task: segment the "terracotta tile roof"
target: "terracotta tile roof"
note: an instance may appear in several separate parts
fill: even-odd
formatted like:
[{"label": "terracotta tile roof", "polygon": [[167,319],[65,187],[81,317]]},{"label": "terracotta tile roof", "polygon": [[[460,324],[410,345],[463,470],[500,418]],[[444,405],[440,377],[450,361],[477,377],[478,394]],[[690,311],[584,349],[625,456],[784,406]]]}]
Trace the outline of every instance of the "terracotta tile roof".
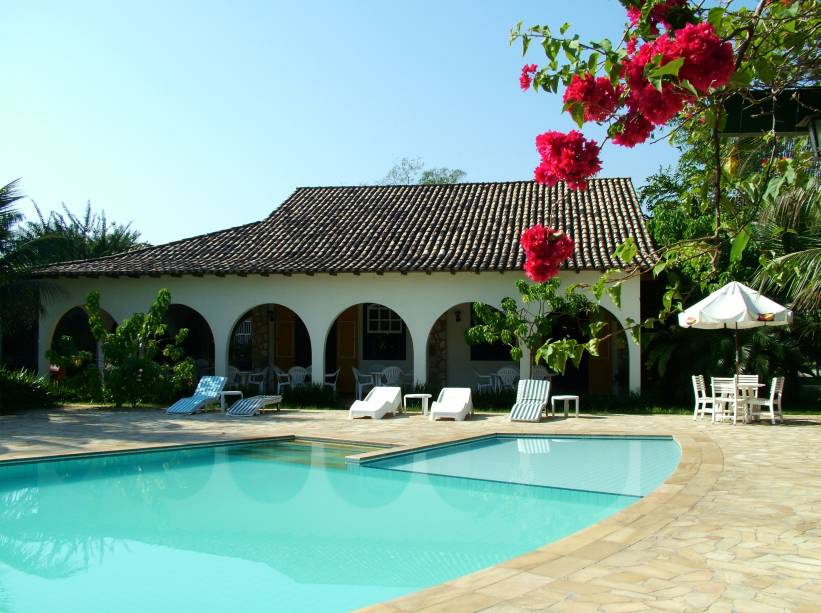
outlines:
[{"label": "terracotta tile roof", "polygon": [[333,187],[300,187],[264,221],[104,258],[55,264],[38,272],[45,276],[181,274],[262,274],[469,271],[519,271],[525,261],[519,245],[520,232],[538,222],[566,230],[576,241],[576,255],[564,267],[579,270],[621,266],[611,256],[617,245],[631,235],[638,245],[638,260],[646,263],[652,259],[652,248],[632,182],[624,177],[592,180],[586,192],[572,192],[560,184],[550,189],[532,182],[472,183],[440,185]]}]

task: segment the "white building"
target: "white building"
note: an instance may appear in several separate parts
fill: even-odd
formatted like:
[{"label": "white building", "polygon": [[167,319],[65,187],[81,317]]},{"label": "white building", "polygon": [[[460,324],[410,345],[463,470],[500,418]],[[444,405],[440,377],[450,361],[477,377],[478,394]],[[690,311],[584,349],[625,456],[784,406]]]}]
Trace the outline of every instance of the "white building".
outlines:
[{"label": "white building", "polygon": [[[509,361],[509,356],[488,345],[469,347],[464,338],[475,300],[498,306],[503,297],[518,295],[513,283],[523,277],[524,255],[518,243],[522,231],[536,222],[564,230],[576,240],[576,253],[559,274],[562,283],[593,283],[602,269],[621,265],[611,257],[617,245],[632,235],[639,249],[638,260],[647,261],[652,249],[630,179],[598,179],[584,193],[523,182],[440,185],[300,188],[263,221],[111,257],[53,265],[42,272],[61,288],[40,319],[39,371],[49,370],[45,354],[55,338],[84,318],[78,308],[92,289],[101,292],[101,304],[116,324],[137,310],[145,310],[160,288],[169,288],[172,297],[171,326],[190,327],[189,353],[198,359],[201,369],[226,374],[229,364],[244,369],[296,365],[311,366],[314,373],[340,371],[340,390],[352,391],[352,365],[366,371],[395,364],[412,373],[414,380],[472,386],[478,373],[492,372]],[[640,346],[622,335],[602,348],[600,358],[586,358],[581,370],[555,379],[556,387],[603,393],[640,389]],[[621,309],[605,298],[602,303],[617,325],[640,318],[640,280],[634,277],[624,282]],[[526,357],[520,366],[523,374],[530,372]]]}]

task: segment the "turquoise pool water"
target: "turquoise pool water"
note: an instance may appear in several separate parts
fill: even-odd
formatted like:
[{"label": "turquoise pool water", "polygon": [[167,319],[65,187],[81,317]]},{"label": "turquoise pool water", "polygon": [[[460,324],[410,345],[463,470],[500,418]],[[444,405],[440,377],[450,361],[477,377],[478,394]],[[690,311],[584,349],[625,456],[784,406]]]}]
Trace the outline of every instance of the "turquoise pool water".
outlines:
[{"label": "turquoise pool water", "polygon": [[370,463],[372,467],[413,472],[560,488],[641,497],[652,491],[672,473],[680,460],[680,449],[673,439],[668,437],[530,437],[496,436],[393,457]]},{"label": "turquoise pool water", "polygon": [[[573,533],[633,503],[634,496],[500,482],[497,474],[481,479],[475,475],[445,476],[410,470],[345,464],[344,456],[371,450],[367,447],[302,441],[272,441],[0,465],[0,612],[21,613],[48,611],[249,611],[343,611],[386,600],[483,568]],[[479,448],[494,449],[481,440]]]}]

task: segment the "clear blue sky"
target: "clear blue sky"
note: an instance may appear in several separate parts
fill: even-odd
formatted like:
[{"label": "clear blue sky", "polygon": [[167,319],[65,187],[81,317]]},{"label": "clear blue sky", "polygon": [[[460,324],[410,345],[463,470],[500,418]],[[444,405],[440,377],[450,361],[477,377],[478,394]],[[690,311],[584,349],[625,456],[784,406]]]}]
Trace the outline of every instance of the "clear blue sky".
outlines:
[{"label": "clear blue sky", "polygon": [[[421,157],[427,165],[463,168],[469,181],[530,179],[536,162],[534,135],[549,129],[571,129],[570,118],[562,114],[560,97],[519,91],[520,49],[508,47],[508,31],[518,20],[555,26],[569,20],[583,38],[618,37],[625,14],[616,0],[470,2],[419,0],[276,2],[4,2],[0,56],[3,60],[2,137],[0,141],[0,184],[19,177],[25,193],[47,211],[64,202],[77,211],[89,200],[115,221],[130,221],[153,244],[262,219],[298,186],[377,182],[400,157]],[[675,161],[675,151],[663,142],[630,150],[607,145],[602,176],[631,176],[638,187],[660,165]],[[539,47],[533,46],[526,61],[540,63]]]}]

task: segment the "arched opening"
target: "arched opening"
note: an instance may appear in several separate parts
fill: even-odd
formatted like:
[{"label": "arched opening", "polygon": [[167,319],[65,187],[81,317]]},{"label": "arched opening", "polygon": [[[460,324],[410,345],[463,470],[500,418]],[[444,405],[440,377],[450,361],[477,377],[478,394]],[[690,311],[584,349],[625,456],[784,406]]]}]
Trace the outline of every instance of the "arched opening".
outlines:
[{"label": "arched opening", "polygon": [[[95,339],[90,328],[88,315],[83,307],[76,306],[65,313],[57,322],[51,340],[50,349],[57,354],[66,357],[70,355],[80,355],[80,352],[86,352],[92,356],[90,360],[64,361],[59,368],[53,368],[52,373],[57,378],[69,377],[86,368],[89,364],[93,364],[100,370],[103,365],[103,357],[99,345]],[[111,315],[105,311],[102,311],[103,320],[109,332],[115,329],[117,324]]]},{"label": "arched opening", "polygon": [[309,334],[303,321],[293,310],[278,304],[269,303],[258,305],[247,311],[236,321],[230,337],[228,360],[229,370],[238,379],[230,383],[235,386],[242,386],[253,381],[262,386],[261,392],[277,391],[275,371],[287,372],[296,367],[310,371],[312,360],[312,351]]},{"label": "arched opening", "polygon": [[[337,393],[356,396],[357,388],[354,369],[373,380],[405,386],[412,386],[415,380],[413,372],[413,346],[410,333],[403,319],[391,308],[378,303],[361,303],[349,307],[339,314],[330,327],[325,344],[325,363],[326,373],[335,373],[338,369]],[[399,367],[399,379],[389,381],[385,380],[382,373],[389,367]]]},{"label": "arched opening", "polygon": [[435,387],[470,387],[476,390],[489,382],[488,377],[504,368],[519,368],[518,362],[511,359],[509,347],[501,342],[469,344],[465,336],[466,331],[479,323],[473,312],[472,303],[462,303],[454,306],[443,313],[434,323],[428,335],[427,344],[428,383]]},{"label": "arched opening", "polygon": [[180,329],[187,328],[189,332],[183,344],[185,355],[193,359],[195,363],[195,381],[205,375],[214,375],[215,351],[214,338],[209,324],[199,312],[192,308],[182,304],[171,304],[166,315],[167,333],[169,342],[173,340]]},{"label": "arched opening", "polygon": [[[552,394],[574,394],[608,396],[618,396],[626,394],[629,390],[629,368],[627,339],[617,318],[605,309],[601,307],[601,317],[606,324],[600,335],[607,338],[600,343],[598,349],[598,357],[585,353],[577,369],[569,360],[564,373],[553,378]],[[581,341],[588,340],[578,322],[563,317],[558,323],[553,333],[556,338],[567,337]]]}]

